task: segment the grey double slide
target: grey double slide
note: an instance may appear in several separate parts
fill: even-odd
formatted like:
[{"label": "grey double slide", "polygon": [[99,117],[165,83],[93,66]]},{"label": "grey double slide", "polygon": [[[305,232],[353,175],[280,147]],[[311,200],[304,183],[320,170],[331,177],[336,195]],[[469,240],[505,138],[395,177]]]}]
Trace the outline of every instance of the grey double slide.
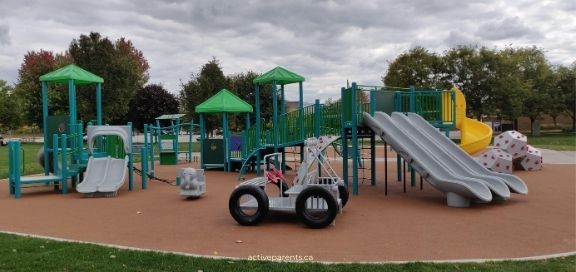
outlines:
[{"label": "grey double slide", "polygon": [[515,176],[492,172],[486,169],[421,117],[415,114],[405,115],[401,113],[393,113],[391,117],[382,112],[376,112],[374,117],[364,112],[364,123],[379,135],[387,142],[406,160],[412,163],[413,168],[433,186],[439,190],[446,193],[448,206],[457,207],[468,207],[471,201],[480,202],[489,202],[495,199],[509,199],[511,192],[515,193],[526,194],[528,190],[524,182]]}]

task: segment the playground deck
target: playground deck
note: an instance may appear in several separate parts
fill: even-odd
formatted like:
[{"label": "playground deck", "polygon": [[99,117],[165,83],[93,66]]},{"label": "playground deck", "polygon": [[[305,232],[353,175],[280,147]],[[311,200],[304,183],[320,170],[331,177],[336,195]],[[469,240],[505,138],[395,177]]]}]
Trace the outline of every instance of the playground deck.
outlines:
[{"label": "playground deck", "polygon": [[[336,226],[320,230],[309,229],[299,223],[295,216],[271,216],[255,227],[246,227],[236,224],[228,211],[228,198],[236,183],[237,173],[206,171],[207,193],[202,199],[189,201],[179,198],[177,187],[153,181],[146,191],[138,190],[128,192],[126,184],[115,198],[82,198],[81,194],[72,193],[65,195],[52,192],[49,187],[26,189],[26,196],[18,201],[10,197],[5,182],[0,183],[0,230],[151,249],[210,255],[246,258],[251,255],[312,255],[316,261],[380,261],[509,258],[543,255],[576,251],[576,206],[575,165],[546,165],[542,172],[516,172],[530,187],[530,194],[526,196],[514,195],[509,201],[487,205],[475,205],[466,209],[450,208],[445,205],[445,198],[425,182],[423,191],[418,187],[407,187],[408,193],[403,193],[402,184],[395,181],[395,162],[389,162],[389,195],[384,196],[383,175],[379,172],[376,187],[366,182],[360,184],[362,195],[352,197],[344,212],[336,219]],[[157,176],[173,179],[181,165],[157,167]]]}]

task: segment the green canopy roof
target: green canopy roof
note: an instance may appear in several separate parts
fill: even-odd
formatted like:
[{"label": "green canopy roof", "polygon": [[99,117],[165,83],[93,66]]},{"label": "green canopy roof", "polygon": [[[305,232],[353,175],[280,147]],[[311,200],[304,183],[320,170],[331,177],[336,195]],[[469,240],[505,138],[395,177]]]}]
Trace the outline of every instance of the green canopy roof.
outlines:
[{"label": "green canopy roof", "polygon": [[103,83],[104,79],[75,65],[71,64],[51,72],[44,75],[40,76],[40,81],[46,81],[51,82],[62,83],[67,84],[71,79],[75,80],[75,84],[80,85],[88,84],[93,83]]},{"label": "green canopy roof", "polygon": [[227,112],[231,113],[248,112],[253,112],[252,106],[238,97],[228,90],[222,89],[216,94],[194,108],[197,113],[216,113]]},{"label": "green canopy roof", "polygon": [[278,84],[282,85],[284,84],[288,84],[305,81],[305,78],[297,74],[282,67],[278,66],[277,67],[261,75],[252,81],[255,84],[269,84],[274,81]]},{"label": "green canopy roof", "polygon": [[162,115],[154,119],[159,120],[174,120],[182,118],[186,114],[164,114],[166,115]]}]

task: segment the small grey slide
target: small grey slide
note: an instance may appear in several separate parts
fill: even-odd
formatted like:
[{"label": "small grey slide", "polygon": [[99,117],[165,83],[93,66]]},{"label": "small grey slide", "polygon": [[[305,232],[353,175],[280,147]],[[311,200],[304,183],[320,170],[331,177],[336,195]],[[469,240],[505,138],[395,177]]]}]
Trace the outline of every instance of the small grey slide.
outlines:
[{"label": "small grey slide", "polygon": [[394,112],[392,115],[392,119],[395,123],[397,127],[404,131],[404,133],[414,141],[419,143],[422,148],[427,150],[435,159],[453,174],[458,177],[464,177],[473,178],[480,182],[484,182],[491,190],[494,198],[500,199],[504,200],[510,198],[510,191],[504,181],[492,175],[481,173],[477,173],[458,158],[454,157],[449,153],[440,145],[436,143],[432,137],[422,134],[418,127],[415,127],[409,120],[407,116],[399,112]]},{"label": "small grey slide", "polygon": [[447,205],[453,207],[465,207],[469,206],[471,201],[484,202],[490,202],[492,199],[492,193],[489,187],[483,182],[474,178],[459,176],[447,169],[446,165],[442,163],[427,149],[423,148],[423,144],[408,136],[406,132],[399,128],[389,115],[382,112],[376,112],[374,118],[367,113],[364,113],[364,122],[377,134],[384,140],[390,144],[402,158],[411,163],[414,169],[418,172],[434,187],[447,195]]},{"label": "small grey slide", "polygon": [[398,113],[393,113],[393,118],[398,114],[408,119],[408,122],[418,131],[432,142],[432,144],[441,148],[449,155],[465,167],[468,168],[471,173],[482,176],[489,176],[497,178],[503,181],[509,188],[512,193],[524,194],[528,193],[527,185],[519,178],[513,175],[495,172],[493,172],[485,168],[460,148],[456,144],[446,137],[419,115],[412,113],[408,113],[407,118],[405,115]]},{"label": "small grey slide", "polygon": [[77,184],[76,191],[82,193],[90,193],[97,192],[100,183],[107,170],[108,164],[108,157],[98,158],[90,157],[88,161],[87,168],[84,178],[81,183]]},{"label": "small grey slide", "polygon": [[104,193],[112,193],[117,191],[123,184],[126,178],[128,157],[127,156],[123,159],[117,159],[109,157],[99,158],[90,157],[87,166],[87,170],[84,178],[80,184],[78,184],[76,190],[81,193],[88,194],[99,192]]},{"label": "small grey slide", "polygon": [[118,191],[123,184],[126,178],[127,174],[127,168],[128,158],[127,156],[123,159],[110,158],[108,168],[101,184],[99,185],[98,190],[99,192],[110,193]]}]

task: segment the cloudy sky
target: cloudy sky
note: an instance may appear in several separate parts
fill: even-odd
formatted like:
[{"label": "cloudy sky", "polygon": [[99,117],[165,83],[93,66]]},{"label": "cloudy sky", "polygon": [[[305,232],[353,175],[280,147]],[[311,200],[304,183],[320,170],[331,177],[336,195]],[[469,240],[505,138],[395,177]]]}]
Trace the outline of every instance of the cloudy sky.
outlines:
[{"label": "cloudy sky", "polygon": [[[339,96],[339,90],[348,80],[366,84],[379,84],[390,62],[399,54],[415,46],[423,46],[438,53],[457,45],[476,45],[500,48],[507,45],[520,46],[537,46],[545,49],[548,59],[555,64],[569,64],[576,60],[576,0],[512,0],[507,1],[489,0],[401,0],[349,0],[238,1],[204,0],[189,1],[179,0],[147,1],[127,0],[68,1],[59,0],[0,0],[0,78],[14,84],[17,79],[17,72],[26,51],[45,49],[60,52],[66,50],[71,40],[94,30],[112,39],[124,37],[133,41],[134,45],[143,52],[150,65],[150,83],[162,83],[169,91],[178,92],[181,80],[186,82],[192,73],[197,73],[203,64],[215,57],[219,60],[226,75],[250,70],[262,73],[280,64],[306,77],[305,101]],[[297,92],[288,92],[288,98],[297,98]]]}]

